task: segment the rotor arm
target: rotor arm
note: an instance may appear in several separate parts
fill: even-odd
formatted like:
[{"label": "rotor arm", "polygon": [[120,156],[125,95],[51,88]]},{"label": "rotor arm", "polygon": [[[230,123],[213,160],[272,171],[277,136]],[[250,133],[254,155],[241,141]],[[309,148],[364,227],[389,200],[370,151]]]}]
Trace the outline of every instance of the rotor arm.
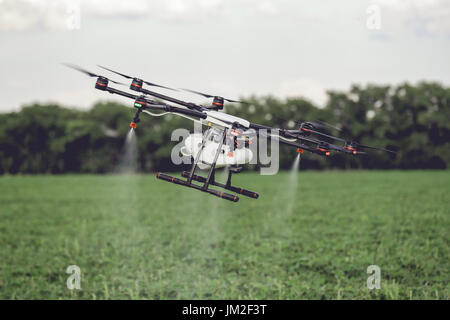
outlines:
[{"label": "rotor arm", "polygon": [[107,86],[104,90],[112,94],[117,94],[134,100],[138,98],[139,96],[113,88],[114,87]]},{"label": "rotor arm", "polygon": [[250,123],[250,126],[249,127],[253,129],[260,130],[260,129],[273,130],[274,128],[267,126],[254,123]]},{"label": "rotor arm", "polygon": [[166,104],[162,107],[156,106],[168,112],[182,114],[190,116],[198,117],[202,119],[206,119],[207,118],[207,114],[204,113],[199,111],[189,109],[185,109],[177,107],[171,106]]},{"label": "rotor arm", "polygon": [[296,148],[300,148],[301,150],[305,150],[316,154],[323,155],[322,153],[318,152],[317,151],[317,150],[311,147],[300,143],[283,140],[276,137],[270,137],[269,135],[269,138],[274,139],[278,139],[279,142],[286,145],[296,147]]},{"label": "rotor arm", "polygon": [[354,152],[350,150],[340,146],[335,145],[331,143],[317,139],[309,137],[305,137],[298,134],[300,130],[285,130],[283,129],[279,131],[283,133],[283,134],[297,139],[303,141],[318,145],[318,146],[322,145],[327,147],[326,148],[349,154],[355,154]]},{"label": "rotor arm", "polygon": [[[307,145],[296,142],[289,141],[282,139],[280,139],[280,136],[274,136],[269,133],[265,136],[270,139],[274,139],[279,141],[279,143],[298,148],[299,149],[308,151],[316,154],[323,155],[323,153],[319,152],[315,149]],[[268,126],[252,123],[251,122],[250,127],[250,128],[255,129],[257,132],[258,137],[260,135],[259,130],[263,129],[270,130],[274,130],[274,128]],[[284,132],[280,129],[280,133]]]},{"label": "rotor arm", "polygon": [[[280,143],[291,146],[317,154],[322,155],[329,155],[329,153],[320,149],[319,146],[324,145],[329,149],[335,150],[341,152],[349,154],[353,152],[344,148],[321,140],[303,136],[299,135],[300,131],[298,130],[294,130],[278,129],[280,134],[279,136],[272,135],[271,133],[267,133],[266,137],[270,139],[277,139]],[[251,123],[249,128],[256,129],[259,136],[259,130],[263,129],[268,130],[274,130],[275,128],[259,124]],[[289,141],[285,138],[292,138],[301,141],[299,142]],[[307,142],[308,143],[317,145],[317,147],[313,147],[300,142]]]},{"label": "rotor arm", "polygon": [[344,143],[347,141],[341,138],[329,135],[315,130],[305,128],[301,128],[300,130],[305,132],[314,134],[329,138],[330,139],[334,139],[332,140],[339,141]]},{"label": "rotor arm", "polygon": [[200,106],[193,103],[187,102],[168,96],[155,92],[142,88],[141,87],[139,91],[145,94],[151,95],[151,96],[183,106],[193,110],[201,110],[204,108]]},{"label": "rotor arm", "polygon": [[[123,91],[119,90],[109,86],[107,86],[104,90],[112,94],[116,94],[122,96],[135,100],[143,97],[136,95]],[[162,102],[160,102],[146,98],[144,100],[150,105],[153,107],[158,106],[165,106],[166,104]]]},{"label": "rotor arm", "polygon": [[196,117],[203,119],[207,119],[207,115],[204,113],[199,111],[181,108],[173,106],[163,103],[159,103],[154,104],[155,101],[151,100],[145,99],[148,103],[148,105],[144,108],[147,109],[158,110],[168,112],[168,113],[179,114]]},{"label": "rotor arm", "polygon": [[[147,98],[144,99],[148,104],[147,108],[152,109],[170,112],[173,113],[185,114],[186,115],[198,117],[204,119],[208,116],[204,113],[199,111],[189,109],[185,109],[171,106],[162,102],[155,101]],[[116,89],[108,86],[105,90],[112,94],[116,94],[135,100],[141,96],[136,95]]]}]

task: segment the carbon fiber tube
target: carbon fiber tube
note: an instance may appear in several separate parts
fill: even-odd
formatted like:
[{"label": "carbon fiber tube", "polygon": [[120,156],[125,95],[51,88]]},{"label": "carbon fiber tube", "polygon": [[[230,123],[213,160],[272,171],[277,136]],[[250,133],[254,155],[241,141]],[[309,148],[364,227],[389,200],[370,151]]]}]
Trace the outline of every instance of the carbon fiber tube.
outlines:
[{"label": "carbon fiber tube", "polygon": [[186,107],[190,109],[197,108],[201,108],[201,107],[193,103],[187,102],[171,97],[152,91],[142,88],[140,88],[140,92],[153,96],[157,98],[181,105]]},{"label": "carbon fiber tube", "polygon": [[205,113],[198,111],[188,109],[184,109],[167,105],[165,106],[166,110],[166,111],[178,113],[182,114],[189,115],[205,119],[207,118],[207,115]]},{"label": "carbon fiber tube", "polygon": [[158,172],[157,174],[157,178],[163,180],[177,184],[186,185],[186,183],[184,181],[174,177],[172,177],[168,175],[161,173]]},{"label": "carbon fiber tube", "polygon": [[210,189],[203,190],[201,186],[196,185],[187,183],[187,182],[177,178],[158,172],[156,176],[159,179],[169,182],[182,185],[188,187],[195,189],[200,191],[207,192],[218,197],[234,202],[235,202],[239,201],[239,197],[234,195],[219,191]]},{"label": "carbon fiber tube", "polygon": [[[205,182],[206,180],[206,178],[193,174],[192,179],[193,180],[200,182]],[[189,172],[187,171],[183,171],[181,174],[183,177],[188,178],[189,176]]]},{"label": "carbon fiber tube", "polygon": [[212,190],[210,188],[207,192],[216,196],[230,201],[235,202],[239,201],[239,197],[223,192],[221,192],[216,190]]},{"label": "carbon fiber tube", "polygon": [[227,186],[226,189],[246,196],[249,197],[257,199],[259,196],[259,194],[255,192],[240,188],[232,186]]},{"label": "carbon fiber tube", "polygon": [[[255,192],[241,188],[236,187],[232,186],[228,186],[224,184],[214,181],[210,183],[213,185],[218,186],[231,191],[256,199],[259,197],[259,194]],[[194,174],[191,179],[200,182],[205,182],[206,178]],[[183,171],[181,176],[188,178],[189,176],[189,172],[185,171]]]},{"label": "carbon fiber tube", "polygon": [[[146,107],[146,109],[151,109],[164,110],[170,112],[178,113],[198,117],[204,119],[208,117],[205,113],[198,111],[189,109],[185,109],[172,106],[159,102],[149,99],[145,99],[150,106]],[[105,90],[112,94],[117,94],[129,98],[136,100],[139,96],[110,87],[107,87]],[[156,104],[160,106],[156,106]]]}]

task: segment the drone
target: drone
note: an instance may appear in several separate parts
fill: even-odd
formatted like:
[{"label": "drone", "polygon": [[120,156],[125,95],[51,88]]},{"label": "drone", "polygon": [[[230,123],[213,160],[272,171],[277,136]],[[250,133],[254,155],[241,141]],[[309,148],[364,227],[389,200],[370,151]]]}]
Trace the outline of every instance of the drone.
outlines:
[{"label": "drone", "polygon": [[[124,74],[102,66],[99,67],[127,79],[132,80],[128,88],[139,94],[122,91],[110,86],[109,82],[120,85],[126,84],[109,79],[105,76],[93,73],[73,64],[65,65],[96,79],[95,88],[99,90],[122,96],[134,100],[134,107],[136,112],[130,124],[131,129],[136,129],[142,113],[152,116],[162,116],[168,114],[174,114],[208,127],[203,133],[192,133],[185,140],[185,144],[180,151],[183,156],[190,157],[193,161],[189,171],[184,171],[180,174],[184,179],[176,178],[158,171],[156,177],[161,180],[191,188],[234,202],[239,201],[239,194],[257,200],[259,193],[231,185],[232,175],[242,171],[242,165],[250,163],[254,156],[250,146],[254,139],[262,137],[296,148],[298,153],[303,154],[305,151],[327,157],[334,151],[355,156],[366,153],[363,149],[371,149],[394,153],[392,150],[364,145],[352,140],[348,140],[330,135],[321,130],[326,126],[332,126],[322,121],[296,121],[297,129],[276,128],[250,122],[245,119],[222,112],[225,102],[236,103],[246,103],[246,102],[225,98],[221,96],[208,94],[188,89],[181,89],[204,97],[212,100],[211,105],[201,105],[181,100],[146,89],[143,85],[177,91],[178,90]],[[228,167],[228,177],[226,183],[217,182],[214,175],[217,168]],[[206,177],[195,174],[196,167],[202,170],[208,170]],[[209,186],[215,186],[233,192],[233,194],[213,189]],[[165,102],[179,105],[174,106]]]}]

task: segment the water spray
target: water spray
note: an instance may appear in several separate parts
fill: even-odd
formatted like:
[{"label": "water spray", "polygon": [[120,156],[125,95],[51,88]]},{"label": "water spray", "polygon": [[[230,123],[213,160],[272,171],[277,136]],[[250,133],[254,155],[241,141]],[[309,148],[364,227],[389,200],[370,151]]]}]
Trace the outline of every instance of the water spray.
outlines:
[{"label": "water spray", "polygon": [[136,135],[134,129],[135,128],[130,128],[126,138],[122,153],[119,160],[116,171],[120,173],[136,173],[138,165],[137,162],[137,153],[138,155]]}]

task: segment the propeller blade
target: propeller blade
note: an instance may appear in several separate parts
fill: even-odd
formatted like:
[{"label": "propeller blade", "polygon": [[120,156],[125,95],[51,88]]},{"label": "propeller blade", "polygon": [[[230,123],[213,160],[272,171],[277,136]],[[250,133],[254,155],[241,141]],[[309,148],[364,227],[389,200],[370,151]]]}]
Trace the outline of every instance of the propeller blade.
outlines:
[{"label": "propeller blade", "polygon": [[203,93],[193,90],[182,88],[180,89],[196,94],[203,96],[207,98],[214,98],[214,96],[207,94]]},{"label": "propeller blade", "polygon": [[[134,79],[135,77],[130,76],[113,70],[102,66],[100,65],[96,65],[99,67],[114,73],[119,75],[128,79]],[[143,80],[141,80],[145,83],[150,86],[153,86],[167,89],[175,91],[178,91],[175,89],[171,88],[160,85]]]},{"label": "propeller blade", "polygon": [[[339,141],[344,143],[347,141],[341,138],[332,136],[309,128],[310,127],[306,127],[306,128],[301,129],[298,131],[304,131],[315,134],[332,139],[336,141]],[[301,126],[306,122],[299,121],[295,121],[295,123]],[[310,123],[311,125],[315,125],[314,124],[313,122],[307,122]]]},{"label": "propeller blade", "polygon": [[150,86],[153,86],[162,88],[174,91],[178,91],[178,90],[164,86],[153,83],[146,81],[142,81],[145,83]]},{"label": "propeller blade", "polygon": [[116,71],[110,69],[102,66],[100,65],[96,65],[99,67],[111,72],[119,75],[125,78],[129,79],[133,79],[133,77],[126,75]]},{"label": "propeller blade", "polygon": [[314,122],[317,122],[322,125],[325,126],[332,128],[340,132],[342,132],[342,130],[324,121],[320,120],[314,120]]},{"label": "propeller blade", "polygon": [[184,88],[180,88],[183,90],[196,94],[200,95],[206,98],[211,98],[218,97],[222,98],[226,101],[233,103],[237,103],[248,104],[247,102],[225,98],[218,96],[216,96],[208,94],[193,90]]},{"label": "propeller blade", "polygon": [[365,148],[377,150],[383,151],[395,154],[397,152],[383,148],[370,146],[359,144],[356,145],[361,148]]},{"label": "propeller blade", "polygon": [[309,132],[316,134],[332,139],[336,141],[344,142],[345,143],[346,141],[344,139],[336,137],[329,135],[326,134],[318,131],[313,130],[309,130],[308,128]]},{"label": "propeller blade", "polygon": [[112,80],[108,78],[108,80],[116,84],[122,85],[125,86],[129,86],[127,84],[120,82]]},{"label": "propeller blade", "polygon": [[337,137],[336,137],[329,135],[326,134],[321,132],[309,129],[303,129],[308,131],[309,132],[315,134],[332,139],[336,141],[339,141],[344,143],[347,141],[341,138]]},{"label": "propeller blade", "polygon": [[225,100],[232,103],[237,103],[246,104],[250,104],[248,103],[243,101],[228,99],[224,98],[224,100]]},{"label": "propeller blade", "polygon": [[[360,144],[356,142],[352,141],[345,140],[341,138],[332,136],[312,129],[308,127],[303,128],[302,125],[306,122],[298,121],[294,121],[301,126],[300,130],[287,130],[288,133],[295,134],[297,132],[301,133],[303,131],[310,133],[315,134],[345,143],[345,146],[353,146],[354,149],[349,150],[343,147],[338,146],[328,143],[328,146],[332,149],[340,151],[347,153],[352,153],[356,150],[358,154],[367,154],[364,152],[360,152],[357,148],[365,148],[383,151],[395,154],[397,152],[387,149],[378,147],[374,147]],[[320,120],[317,120],[317,121],[333,128],[339,131],[343,131]],[[312,139],[307,139],[303,137],[301,138],[299,137],[297,138],[306,141],[310,140]],[[307,122],[313,125],[314,125],[314,122]]]},{"label": "propeller blade", "polygon": [[101,77],[105,78],[114,83],[117,84],[127,86],[124,83],[112,80],[108,78],[96,74],[86,70],[76,65],[65,63],[63,63],[63,65],[81,72],[91,77]]},{"label": "propeller blade", "polygon": [[70,68],[74,69],[83,73],[91,77],[99,77],[100,75],[95,74],[84,69],[76,65],[67,63],[61,63],[64,65]]}]

